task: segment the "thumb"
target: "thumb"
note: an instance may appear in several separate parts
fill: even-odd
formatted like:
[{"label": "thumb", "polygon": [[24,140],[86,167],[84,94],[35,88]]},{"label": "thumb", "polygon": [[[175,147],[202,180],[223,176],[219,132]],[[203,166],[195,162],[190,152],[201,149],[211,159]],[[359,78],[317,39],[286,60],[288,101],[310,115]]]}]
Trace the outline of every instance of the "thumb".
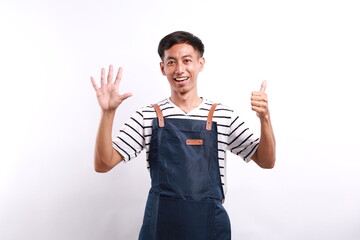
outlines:
[{"label": "thumb", "polygon": [[122,100],[122,101],[132,96],[134,94],[130,93],[127,93],[123,94],[119,95],[119,96]]},{"label": "thumb", "polygon": [[267,80],[264,80],[261,85],[260,93],[261,92],[265,92],[267,85]]}]

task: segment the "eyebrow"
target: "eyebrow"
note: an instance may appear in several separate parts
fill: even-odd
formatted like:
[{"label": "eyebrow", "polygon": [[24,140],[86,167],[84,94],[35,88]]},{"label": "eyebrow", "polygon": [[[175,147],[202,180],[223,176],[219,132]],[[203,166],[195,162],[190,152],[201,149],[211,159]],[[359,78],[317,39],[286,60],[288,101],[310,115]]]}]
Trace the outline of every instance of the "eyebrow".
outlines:
[{"label": "eyebrow", "polygon": [[[189,57],[192,58],[192,55],[190,54],[188,54],[183,56],[182,55],[181,59]],[[166,60],[171,60],[169,59],[176,60],[176,58],[174,57],[169,56],[169,57],[166,58]]]}]

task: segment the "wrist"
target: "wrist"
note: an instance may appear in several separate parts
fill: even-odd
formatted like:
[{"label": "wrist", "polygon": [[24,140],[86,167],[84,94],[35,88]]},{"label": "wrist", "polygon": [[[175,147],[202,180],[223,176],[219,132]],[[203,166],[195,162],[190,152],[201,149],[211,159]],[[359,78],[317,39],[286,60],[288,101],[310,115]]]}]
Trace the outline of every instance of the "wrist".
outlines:
[{"label": "wrist", "polygon": [[266,123],[270,122],[270,115],[268,114],[260,116],[259,117],[261,123]]},{"label": "wrist", "polygon": [[105,117],[114,117],[115,115],[115,110],[102,110],[102,116]]}]

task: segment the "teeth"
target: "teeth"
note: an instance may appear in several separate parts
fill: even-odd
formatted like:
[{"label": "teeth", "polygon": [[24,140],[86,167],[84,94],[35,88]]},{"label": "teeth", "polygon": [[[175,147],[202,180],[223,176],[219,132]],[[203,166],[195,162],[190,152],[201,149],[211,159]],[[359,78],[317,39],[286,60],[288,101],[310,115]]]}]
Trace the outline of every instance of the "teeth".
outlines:
[{"label": "teeth", "polygon": [[176,81],[183,81],[189,78],[185,77],[183,78],[175,78]]}]

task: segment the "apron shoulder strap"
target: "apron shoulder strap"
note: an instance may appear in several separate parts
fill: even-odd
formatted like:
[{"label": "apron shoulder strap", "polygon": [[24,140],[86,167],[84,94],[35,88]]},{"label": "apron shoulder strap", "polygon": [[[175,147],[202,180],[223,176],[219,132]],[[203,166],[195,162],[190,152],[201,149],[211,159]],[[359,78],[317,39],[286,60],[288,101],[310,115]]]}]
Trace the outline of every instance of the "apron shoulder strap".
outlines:
[{"label": "apron shoulder strap", "polygon": [[219,103],[216,103],[212,104],[212,105],[209,112],[206,124],[206,130],[211,130],[212,128],[212,120],[214,112],[218,104]]},{"label": "apron shoulder strap", "polygon": [[157,104],[153,104],[152,106],[153,106],[156,112],[158,120],[158,123],[159,127],[164,127],[164,118],[162,112],[160,108]]},{"label": "apron shoulder strap", "polygon": [[[212,128],[212,121],[214,112],[218,104],[219,103],[213,103],[211,107],[207,118],[206,125],[206,130],[211,130]],[[159,127],[164,127],[164,118],[162,112],[160,108],[157,104],[153,104],[152,106],[153,106],[156,112],[158,120],[158,123]]]}]

